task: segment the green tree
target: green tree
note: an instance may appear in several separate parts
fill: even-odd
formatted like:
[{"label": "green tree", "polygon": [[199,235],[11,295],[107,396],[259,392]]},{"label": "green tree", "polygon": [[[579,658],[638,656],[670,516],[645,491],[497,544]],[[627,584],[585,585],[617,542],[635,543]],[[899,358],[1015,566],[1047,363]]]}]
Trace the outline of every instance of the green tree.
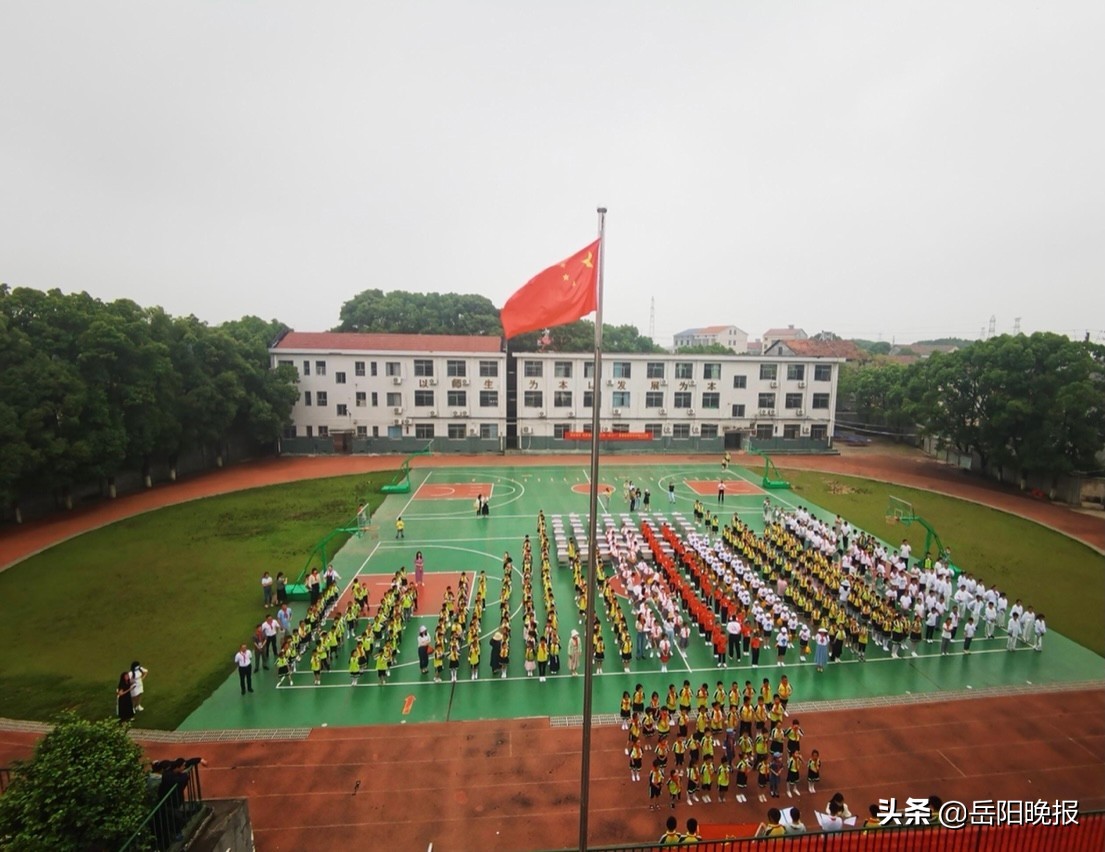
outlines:
[{"label": "green tree", "polygon": [[[593,350],[595,330],[594,321],[584,319],[548,330],[548,343],[543,345],[544,334],[540,331],[523,334],[511,339],[509,349],[514,352],[554,351],[559,352],[587,352]],[[655,345],[649,337],[643,336],[634,325],[613,326],[603,323],[603,351],[613,353],[645,353],[666,351],[661,347]]]},{"label": "green tree", "polygon": [[126,729],[113,720],[89,722],[67,713],[38,744],[31,759],[16,766],[11,785],[0,799],[0,844],[3,848],[25,852],[58,852],[117,849],[139,827],[149,809],[141,749],[127,737]]},{"label": "green tree", "polygon": [[362,332],[478,335],[498,335],[502,333],[498,310],[486,297],[474,294],[438,293],[425,294],[402,291],[385,292],[378,289],[369,289],[358,294],[343,304],[340,313],[340,323],[335,331]]},{"label": "green tree", "polygon": [[707,344],[698,344],[689,346],[681,347],[677,350],[677,354],[698,355],[723,355],[742,354],[737,352],[731,348],[715,342]]}]

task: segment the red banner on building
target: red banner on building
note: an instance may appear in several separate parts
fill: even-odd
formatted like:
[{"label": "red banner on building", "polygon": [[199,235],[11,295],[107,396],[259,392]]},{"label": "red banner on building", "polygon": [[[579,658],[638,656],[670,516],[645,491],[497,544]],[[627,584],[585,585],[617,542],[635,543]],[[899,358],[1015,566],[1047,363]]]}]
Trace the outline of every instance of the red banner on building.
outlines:
[{"label": "red banner on building", "polygon": [[[599,441],[651,441],[654,437],[653,433],[649,432],[623,432],[603,431],[599,433]],[[565,440],[580,441],[591,441],[592,433],[587,431],[581,431],[577,432],[566,432],[562,435]]]}]

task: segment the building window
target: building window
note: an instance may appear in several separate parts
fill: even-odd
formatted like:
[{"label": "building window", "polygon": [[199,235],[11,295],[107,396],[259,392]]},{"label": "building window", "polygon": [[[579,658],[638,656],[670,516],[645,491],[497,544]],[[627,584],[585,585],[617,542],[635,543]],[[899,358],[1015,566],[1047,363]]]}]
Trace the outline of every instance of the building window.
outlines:
[{"label": "building window", "polygon": [[745,404],[732,404],[731,409],[731,416],[735,418],[741,418],[745,417]]},{"label": "building window", "polygon": [[721,364],[718,362],[708,362],[703,364],[703,376],[704,380],[719,380],[721,376]]},{"label": "building window", "polygon": [[654,391],[650,391],[645,393],[645,408],[662,408],[664,405],[664,396],[663,392]]},{"label": "building window", "polygon": [[588,390],[583,392],[583,408],[592,408],[594,404],[593,402],[594,398],[594,391]]},{"label": "building window", "polygon": [[498,438],[498,424],[492,423],[480,424],[480,439],[493,440]]},{"label": "building window", "polygon": [[718,424],[702,424],[700,428],[700,436],[703,438],[718,438]]},{"label": "building window", "polygon": [[774,425],[770,423],[765,424],[758,424],[756,428],[756,438],[762,440],[771,440],[774,436]]},{"label": "building window", "polygon": [[463,424],[448,424],[447,433],[448,438],[454,440],[466,438],[466,426]]},{"label": "building window", "polygon": [[346,372],[335,372],[335,384],[346,384]]},{"label": "building window", "polygon": [[523,376],[529,378],[538,378],[543,376],[543,361],[536,361],[528,360],[523,362]]},{"label": "building window", "polygon": [[367,397],[366,392],[355,392],[355,403],[356,407],[365,407],[367,403]]},{"label": "building window", "polygon": [[706,392],[702,394],[702,400],[701,407],[704,409],[720,409],[720,394],[717,392]]},{"label": "building window", "polygon": [[285,366],[294,368],[294,361],[290,360],[278,360],[277,366],[280,367]]},{"label": "building window", "polygon": [[306,437],[310,438],[314,436],[313,426],[307,425],[305,428],[305,433]]},{"label": "building window", "polygon": [[494,390],[480,390],[479,403],[480,407],[498,407],[498,391]]},{"label": "building window", "polygon": [[775,406],[775,401],[776,395],[773,393],[768,392],[764,393],[758,393],[757,404],[760,409],[773,409]]},{"label": "building window", "polygon": [[686,423],[677,423],[672,425],[672,437],[676,439],[688,439],[690,436],[690,424]]},{"label": "building window", "polygon": [[499,373],[498,369],[499,365],[498,361],[488,360],[481,360],[479,363],[479,376],[485,378],[493,378],[498,377]]},{"label": "building window", "polygon": [[646,423],[643,430],[654,438],[660,437],[662,434],[662,423]]},{"label": "building window", "polygon": [[787,380],[794,381],[801,381],[805,379],[805,365],[801,364],[787,364]]},{"label": "building window", "polygon": [[629,391],[614,391],[612,395],[612,406],[618,408],[629,407],[630,403],[631,395]]},{"label": "building window", "polygon": [[583,363],[584,373],[584,379],[593,379],[594,375],[594,361],[587,361]]},{"label": "building window", "polygon": [[694,378],[693,366],[693,362],[676,362],[674,367],[675,373],[675,378],[678,380],[689,380]]},{"label": "building window", "polygon": [[467,407],[467,392],[458,390],[449,390],[447,393],[447,405],[451,408],[456,408],[463,409]]},{"label": "building window", "polygon": [[619,361],[614,361],[612,364],[612,374],[613,378],[627,379],[631,378],[631,362]]},{"label": "building window", "polygon": [[826,381],[831,381],[832,373],[832,365],[824,364],[814,365],[814,380],[819,382]]},{"label": "building window", "polygon": [[296,426],[293,424],[288,424],[284,426],[283,434],[284,439],[296,438]]},{"label": "building window", "polygon": [[[377,369],[377,362],[373,361],[374,362],[370,362],[370,375],[375,378],[378,374]],[[376,428],[374,427],[374,433]]]},{"label": "building window", "polygon": [[386,395],[386,405],[389,407],[400,407],[403,405],[402,394],[398,392],[388,392]]},{"label": "building window", "polygon": [[759,376],[760,380],[777,380],[777,364],[761,364],[760,367]]},{"label": "building window", "polygon": [[348,411],[347,404],[336,404],[336,412],[337,416],[348,416]]},{"label": "building window", "polygon": [[646,367],[646,377],[650,379],[663,379],[665,375],[665,364],[662,362],[647,362]]},{"label": "building window", "polygon": [[733,389],[745,389],[747,386],[747,376],[743,374],[733,376]]},{"label": "building window", "polygon": [[304,406],[312,406],[312,391],[304,391],[303,395],[304,401]]},{"label": "building window", "polygon": [[554,391],[554,407],[561,408],[570,408],[572,405],[573,395],[571,391]]},{"label": "building window", "polygon": [[614,423],[612,426],[612,430],[614,433],[627,434],[629,431],[629,424],[625,423]]},{"label": "building window", "polygon": [[802,405],[803,394],[799,393],[785,393],[784,407],[787,409],[800,409]]},{"label": "building window", "polygon": [[524,391],[523,398],[523,406],[531,408],[541,408],[543,405],[543,391]]},{"label": "building window", "polygon": [[827,410],[830,406],[830,393],[814,393],[812,396],[812,408]]},{"label": "building window", "polygon": [[554,377],[559,378],[572,378],[572,362],[566,361],[556,361],[554,364]]},{"label": "building window", "polygon": [[328,426],[324,425],[320,425],[318,428],[318,437],[323,438],[329,437],[329,430]]},{"label": "building window", "polygon": [[673,394],[674,408],[679,409],[689,409],[692,405],[692,394],[688,391],[678,391]]},{"label": "building window", "polygon": [[799,424],[786,424],[783,428],[783,437],[786,439],[797,439],[799,436]]},{"label": "building window", "polygon": [[413,364],[415,377],[433,377],[434,373],[434,365],[432,359],[415,359]]},{"label": "building window", "polygon": [[365,372],[365,361],[354,361],[354,372],[356,377],[364,377],[366,373]]},{"label": "building window", "polygon": [[457,359],[449,359],[447,362],[447,371],[446,375],[449,377],[466,377],[466,361]]},{"label": "building window", "polygon": [[573,431],[570,424],[562,423],[558,423],[554,425],[553,437],[556,439],[564,439],[565,433]]},{"label": "building window", "polygon": [[385,362],[385,377],[399,377],[402,375],[400,362]]},{"label": "building window", "polygon": [[323,391],[316,391],[316,405],[320,407],[326,407],[328,404],[328,393]]},{"label": "building window", "polygon": [[371,403],[372,407],[378,407],[378,392],[374,391],[371,394]]},{"label": "building window", "polygon": [[415,425],[415,438],[420,439],[431,439],[435,437],[435,429],[434,424],[420,423]]},{"label": "building window", "polygon": [[827,432],[828,428],[827,424],[815,424],[811,426],[811,438],[818,440],[825,440],[827,436]]},{"label": "building window", "polygon": [[[326,361],[316,360],[315,363],[315,369],[316,375],[321,376],[326,376]],[[322,431],[320,426],[320,436],[322,436]]]},{"label": "building window", "polygon": [[417,407],[434,407],[434,391],[430,390],[416,390],[414,393],[414,405]]},{"label": "building window", "polygon": [[302,373],[303,376],[311,376],[311,366],[309,360],[304,360],[302,363],[303,366]]},{"label": "building window", "polygon": [[367,426],[360,425],[356,427],[356,438],[367,438]]}]

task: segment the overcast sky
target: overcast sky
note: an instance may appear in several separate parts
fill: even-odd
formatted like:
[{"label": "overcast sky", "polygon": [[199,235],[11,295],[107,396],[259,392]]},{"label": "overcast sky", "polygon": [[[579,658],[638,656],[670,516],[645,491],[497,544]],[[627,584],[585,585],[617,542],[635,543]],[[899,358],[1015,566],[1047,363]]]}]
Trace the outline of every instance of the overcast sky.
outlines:
[{"label": "overcast sky", "polygon": [[732,322],[756,338],[768,327],[786,325],[899,342],[945,335],[977,337],[995,314],[997,332],[1053,330],[1105,340],[1105,112],[1103,108],[1105,2],[1081,2],[555,2],[66,2],[0,2],[0,282],[134,300],[216,323],[248,314],[282,320],[300,331],[335,326],[342,303],[365,288],[481,293],[499,305],[528,278],[594,239],[597,205],[608,206],[605,319],[649,331],[652,298],[658,343],[686,327]]}]

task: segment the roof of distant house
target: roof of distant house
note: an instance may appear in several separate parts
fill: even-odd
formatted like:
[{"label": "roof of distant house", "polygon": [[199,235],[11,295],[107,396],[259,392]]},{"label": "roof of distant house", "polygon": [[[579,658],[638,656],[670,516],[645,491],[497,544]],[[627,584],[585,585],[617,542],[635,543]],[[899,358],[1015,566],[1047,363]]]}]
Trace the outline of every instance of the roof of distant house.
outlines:
[{"label": "roof of distant house", "polygon": [[743,330],[730,324],[725,325],[713,325],[705,327],[690,328],[676,333],[674,337],[679,337],[701,335],[715,335],[733,329],[735,329],[744,334]]},{"label": "roof of distant house", "polygon": [[848,360],[864,360],[869,356],[853,342],[849,340],[820,341],[807,339],[803,340],[788,340],[772,341],[771,345],[781,343],[793,352],[795,356],[808,357],[821,357],[844,358]]},{"label": "roof of distant house", "polygon": [[763,335],[763,340],[790,339],[797,336],[807,336],[803,329],[795,327],[792,325],[784,328],[776,328],[768,329]]},{"label": "roof of distant house", "polygon": [[905,345],[909,350],[920,356],[925,357],[935,352],[949,353],[958,351],[959,346],[955,344],[934,344],[913,343]]},{"label": "roof of distant house", "polygon": [[356,351],[461,352],[484,353],[499,353],[501,349],[501,338],[497,336],[411,334],[332,332],[302,332],[290,331],[273,348],[286,350]]}]

